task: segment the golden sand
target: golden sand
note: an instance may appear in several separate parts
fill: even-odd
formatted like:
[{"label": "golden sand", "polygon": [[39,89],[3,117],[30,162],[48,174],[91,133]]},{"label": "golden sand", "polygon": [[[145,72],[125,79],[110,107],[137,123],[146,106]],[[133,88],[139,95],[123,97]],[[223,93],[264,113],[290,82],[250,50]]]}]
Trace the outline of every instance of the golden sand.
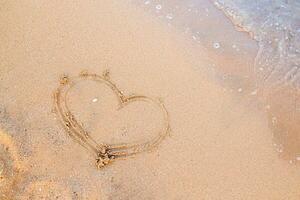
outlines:
[{"label": "golden sand", "polygon": [[[299,199],[300,176],[298,167],[278,158],[278,153],[273,149],[272,135],[263,112],[258,111],[251,106],[246,106],[239,96],[227,92],[202,69],[209,64],[210,52],[201,51],[193,52],[184,42],[181,35],[135,8],[116,1],[105,0],[99,1],[44,1],[5,1],[1,3],[0,28],[1,57],[0,68],[1,125],[13,139],[20,159],[28,165],[28,169],[14,188],[14,198],[26,199],[41,197],[47,199],[91,199],[111,200],[120,199],[229,199]],[[157,148],[150,152],[145,152],[119,160],[99,170],[95,167],[94,158],[83,148],[71,139],[58,122],[57,116],[54,112],[53,93],[62,74],[74,76],[83,70],[99,74],[108,68],[115,83],[127,95],[134,93],[161,98],[169,113],[171,130],[170,137],[165,138]],[[117,103],[106,89],[98,85],[84,83],[76,88],[70,96],[69,100],[72,111],[96,140],[110,143],[131,142],[138,138],[151,137],[161,120],[147,105],[135,105],[124,111],[122,115],[110,109]],[[34,184],[26,190],[30,183]]]},{"label": "golden sand", "polygon": [[11,137],[7,134],[0,130],[0,199],[11,199],[11,197],[15,191],[16,185],[19,180],[20,182],[20,175],[22,172],[22,167],[19,160],[17,150]]}]

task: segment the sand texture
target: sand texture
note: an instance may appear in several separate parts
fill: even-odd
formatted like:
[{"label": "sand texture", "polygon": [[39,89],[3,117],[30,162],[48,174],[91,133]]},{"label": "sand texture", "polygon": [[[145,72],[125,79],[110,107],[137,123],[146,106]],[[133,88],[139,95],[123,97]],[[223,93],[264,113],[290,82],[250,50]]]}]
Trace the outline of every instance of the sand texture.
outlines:
[{"label": "sand texture", "polygon": [[[99,1],[86,0],[64,1],[4,1],[0,2],[0,169],[0,200],[22,199],[137,200],[222,199],[226,200],[239,199],[283,199],[296,200],[300,198],[300,180],[299,167],[279,158],[278,153],[274,150],[272,136],[265,113],[256,109],[256,104],[241,96],[225,91],[224,86],[210,76],[205,67],[211,65],[211,59],[228,66],[229,72],[233,65],[226,56],[219,56],[200,48],[196,50],[188,46],[179,32],[150,17],[137,7],[129,5],[124,1],[103,0]],[[64,76],[72,80],[83,71],[100,75],[109,69],[109,78],[125,97],[140,95],[150,97],[162,103],[167,111],[170,130],[158,143],[130,156],[124,156],[109,163],[102,157],[101,163],[106,165],[97,168],[95,155],[74,140],[74,131],[69,133],[64,126],[68,120],[61,120],[56,108],[54,95]],[[150,141],[163,131],[166,126],[166,120],[160,109],[147,101],[134,101],[119,108],[118,99],[113,90],[103,84],[89,80],[83,80],[73,86],[64,100],[82,128],[98,143],[113,144],[123,143],[128,144]]]}]

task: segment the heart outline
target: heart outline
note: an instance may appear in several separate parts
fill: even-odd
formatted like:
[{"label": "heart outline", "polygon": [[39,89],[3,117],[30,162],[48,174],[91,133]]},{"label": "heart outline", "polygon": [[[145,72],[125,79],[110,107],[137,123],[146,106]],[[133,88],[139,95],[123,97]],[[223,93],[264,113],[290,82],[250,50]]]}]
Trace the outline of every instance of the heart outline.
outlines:
[{"label": "heart outline", "polygon": [[[74,140],[86,149],[96,155],[96,164],[97,168],[101,168],[107,165],[116,159],[133,155],[150,150],[158,146],[161,142],[168,134],[170,130],[169,115],[165,106],[161,100],[142,95],[135,95],[125,96],[121,90],[110,80],[109,70],[104,71],[102,76],[95,74],[90,74],[86,71],[81,72],[78,77],[74,77],[72,81],[68,76],[64,75],[61,77],[59,86],[54,93],[55,110],[64,128]],[[105,84],[107,86],[113,91],[117,98],[120,109],[133,102],[140,101],[144,101],[152,103],[160,108],[164,118],[164,126],[156,136],[150,140],[143,142],[111,144],[99,143],[90,136],[89,134],[75,118],[68,106],[66,99],[68,93],[79,81],[91,80],[96,82]]]}]

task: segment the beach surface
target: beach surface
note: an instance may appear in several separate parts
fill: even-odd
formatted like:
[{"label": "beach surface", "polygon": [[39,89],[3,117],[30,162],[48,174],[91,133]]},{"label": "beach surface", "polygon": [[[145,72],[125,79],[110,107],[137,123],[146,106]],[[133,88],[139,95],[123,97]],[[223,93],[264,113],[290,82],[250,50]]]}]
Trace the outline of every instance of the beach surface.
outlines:
[{"label": "beach surface", "polygon": [[[193,48],[177,30],[150,16],[141,9],[124,1],[101,0],[52,1],[46,2],[31,0],[29,1],[3,1],[0,5],[0,129],[0,178],[0,199],[51,199],[128,200],[143,199],[154,200],[205,199],[209,200],[218,199],[262,199],[279,200],[283,199],[296,200],[300,198],[300,181],[299,166],[280,158],[274,146],[272,132],[268,125],[268,117],[265,112],[260,110],[259,102],[249,98],[239,92],[232,92],[213,75],[208,66],[212,66],[216,62],[223,65],[222,70],[233,71],[244,61],[252,59],[251,55],[234,59],[225,54],[219,55],[200,47]],[[62,75],[66,75],[72,79],[80,74],[83,70],[101,75],[107,69],[110,73],[110,78],[125,95],[139,94],[161,99],[168,111],[171,129],[166,138],[156,147],[148,152],[144,152],[115,161],[101,169],[97,169],[94,157],[70,137],[61,124],[56,113],[53,95],[58,86]],[[163,121],[157,110],[147,103],[137,102],[118,110],[116,99],[111,90],[91,81],[84,81],[74,87],[68,98],[69,107],[85,129],[100,143],[125,143],[148,139],[156,135]]]}]

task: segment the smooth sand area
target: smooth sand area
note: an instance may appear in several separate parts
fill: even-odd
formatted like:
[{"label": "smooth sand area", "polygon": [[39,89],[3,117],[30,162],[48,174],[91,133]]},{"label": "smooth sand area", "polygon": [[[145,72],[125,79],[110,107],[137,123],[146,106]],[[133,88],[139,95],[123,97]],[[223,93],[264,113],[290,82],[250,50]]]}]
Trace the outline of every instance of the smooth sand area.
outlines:
[{"label": "smooth sand area", "polygon": [[[268,127],[266,116],[250,106],[246,107],[241,98],[232,93],[225,92],[223,87],[211,78],[204,69],[209,63],[210,53],[203,51],[192,51],[176,31],[149,17],[137,8],[125,5],[126,1],[122,2],[109,0],[93,1],[87,0],[41,2],[43,1],[1,1],[0,22],[0,126],[14,141],[22,170],[16,170],[20,177],[12,186],[0,184],[5,194],[1,194],[3,199],[68,199],[110,200],[165,199],[175,200],[184,199],[222,199],[226,200],[239,199],[283,199],[296,200],[300,198],[300,180],[299,167],[279,159],[272,142],[272,134]],[[53,92],[59,84],[59,78],[63,73],[74,77],[84,70],[101,75],[106,68],[110,70],[111,78],[126,95],[133,93],[161,98],[169,112],[171,127],[171,134],[154,150],[117,161],[98,171],[92,156],[68,136],[58,121],[53,109]],[[83,83],[71,92],[70,106],[85,126],[98,141],[112,142],[133,141],[137,138],[143,138],[153,135],[157,130],[157,124],[161,123],[155,112],[145,104],[133,105],[119,114],[114,105],[114,100],[104,88],[92,83]],[[0,156],[4,158],[5,151],[0,149]],[[7,191],[3,187],[10,187]],[[0,143],[4,137],[0,137]]]}]

